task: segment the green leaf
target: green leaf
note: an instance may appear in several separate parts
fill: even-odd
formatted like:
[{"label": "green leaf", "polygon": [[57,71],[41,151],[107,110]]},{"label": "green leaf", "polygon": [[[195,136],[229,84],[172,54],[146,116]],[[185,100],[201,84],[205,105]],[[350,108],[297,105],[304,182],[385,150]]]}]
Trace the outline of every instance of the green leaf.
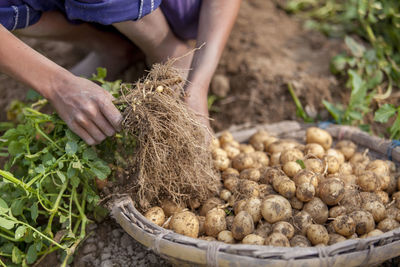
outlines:
[{"label": "green leaf", "polygon": [[62,183],[64,183],[66,179],[65,175],[60,171],[58,169],[56,172],[58,177],[59,177]]},{"label": "green leaf", "polygon": [[32,101],[36,101],[42,98],[42,96],[38,93],[35,91],[31,89],[29,89],[26,95],[26,99]]},{"label": "green leaf", "polygon": [[65,150],[68,155],[73,155],[77,152],[78,148],[78,145],[76,141],[69,141],[66,143]]},{"label": "green leaf", "polygon": [[80,182],[80,181],[79,177],[75,176],[74,176],[70,178],[71,185],[76,188],[79,186]]},{"label": "green leaf", "polygon": [[65,131],[66,136],[69,141],[78,141],[80,140],[79,136],[72,132],[72,131],[68,129],[66,130]]},{"label": "green leaf", "polygon": [[11,205],[11,211],[13,215],[14,216],[18,216],[22,214],[25,202],[25,200],[23,199],[19,199],[14,201],[13,201]]},{"label": "green leaf", "polygon": [[0,227],[2,227],[8,230],[14,229],[13,228],[15,224],[13,221],[6,219],[2,217],[0,217]]},{"label": "green leaf", "polygon": [[1,198],[0,199],[0,214],[2,214],[8,211],[9,209],[9,208],[6,202]]},{"label": "green leaf", "polygon": [[40,172],[40,174],[44,174],[46,170],[44,166],[41,164],[35,168],[35,172],[39,174]]},{"label": "green leaf", "polygon": [[393,105],[389,104],[384,104],[376,111],[374,117],[374,121],[376,121],[382,123],[386,123],[389,119],[391,117],[395,114],[397,110],[396,109]]},{"label": "green leaf", "polygon": [[68,168],[67,172],[67,176],[68,178],[72,178],[72,177],[76,176],[77,172],[76,169],[73,168],[72,165]]},{"label": "green leaf", "polygon": [[295,163],[298,163],[301,167],[303,169],[307,168],[306,167],[303,161],[299,159],[295,161],[297,162]]},{"label": "green leaf", "polygon": [[335,121],[340,124],[341,123],[344,112],[337,107],[333,104],[325,100],[322,101],[324,105]]},{"label": "green leaf", "polygon": [[23,237],[25,235],[27,228],[26,226],[21,226],[17,227],[17,228],[15,232],[15,239],[19,239]]},{"label": "green leaf", "polygon": [[30,208],[31,214],[31,216],[32,220],[36,222],[36,220],[38,216],[38,206],[36,202],[35,203],[34,202]]},{"label": "green leaf", "polygon": [[345,42],[346,46],[350,49],[352,55],[356,57],[362,57],[365,51],[365,47],[362,45],[358,43],[352,38],[348,36],[345,37]]},{"label": "green leaf", "polygon": [[110,169],[104,161],[99,160],[90,164],[90,169],[98,179],[104,180],[105,179],[110,175],[111,171]]},{"label": "green leaf", "polygon": [[83,153],[82,155],[83,159],[88,160],[93,160],[97,158],[97,153],[93,150],[95,149],[90,148],[87,148]]},{"label": "green leaf", "polygon": [[20,142],[16,141],[11,141],[8,147],[8,153],[9,151],[10,155],[15,156],[24,152],[24,144]]},{"label": "green leaf", "polygon": [[334,57],[333,58],[330,64],[330,69],[333,74],[338,74],[345,70],[346,66],[348,62],[346,56],[342,55],[338,55]]},{"label": "green leaf", "polygon": [[107,74],[107,72],[106,68],[99,67],[95,70],[97,70],[97,78],[102,79],[106,78]]},{"label": "green leaf", "polygon": [[12,262],[16,264],[20,264],[22,261],[22,257],[23,253],[17,248],[19,247],[14,246],[12,252]]},{"label": "green leaf", "polygon": [[80,170],[82,170],[83,167],[82,164],[78,161],[72,163],[72,168]]},{"label": "green leaf", "polygon": [[26,258],[27,263],[29,264],[33,264],[37,259],[37,252],[34,244],[30,245],[27,251]]},{"label": "green leaf", "polygon": [[394,139],[398,139],[400,136],[399,137],[400,129],[400,118],[399,114],[398,114],[395,121],[391,127],[390,126],[389,131],[391,135],[391,137],[389,138]]}]

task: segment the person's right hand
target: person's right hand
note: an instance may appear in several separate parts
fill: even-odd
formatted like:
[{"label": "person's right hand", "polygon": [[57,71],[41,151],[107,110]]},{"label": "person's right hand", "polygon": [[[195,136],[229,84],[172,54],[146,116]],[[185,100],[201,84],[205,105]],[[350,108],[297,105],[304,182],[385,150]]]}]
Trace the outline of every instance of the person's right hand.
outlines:
[{"label": "person's right hand", "polygon": [[97,144],[104,140],[107,136],[113,136],[119,129],[122,118],[122,116],[116,107],[112,103],[113,98],[111,94],[93,82],[86,79],[70,75],[68,79],[54,90],[48,98],[50,102],[54,107],[61,118],[65,121],[69,128],[83,139],[87,144],[92,145]]}]

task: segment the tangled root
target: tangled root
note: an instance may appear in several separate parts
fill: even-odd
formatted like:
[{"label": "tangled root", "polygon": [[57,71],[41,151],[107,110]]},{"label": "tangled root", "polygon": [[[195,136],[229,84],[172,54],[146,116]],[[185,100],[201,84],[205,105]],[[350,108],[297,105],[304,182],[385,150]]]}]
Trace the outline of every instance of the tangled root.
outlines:
[{"label": "tangled root", "polygon": [[213,167],[211,156],[206,143],[207,127],[198,122],[195,115],[182,100],[184,96],[184,91],[181,85],[183,81],[177,70],[170,65],[174,62],[170,61],[165,64],[156,64],[145,78],[134,84],[126,84],[121,87],[121,96],[118,100],[118,104],[125,105],[122,124],[124,131],[136,138],[137,144],[129,172],[129,178],[130,192],[139,209],[145,209],[152,205],[159,203],[163,199],[167,198],[178,204],[185,203],[191,199],[205,200],[216,193],[220,185],[220,181]]}]

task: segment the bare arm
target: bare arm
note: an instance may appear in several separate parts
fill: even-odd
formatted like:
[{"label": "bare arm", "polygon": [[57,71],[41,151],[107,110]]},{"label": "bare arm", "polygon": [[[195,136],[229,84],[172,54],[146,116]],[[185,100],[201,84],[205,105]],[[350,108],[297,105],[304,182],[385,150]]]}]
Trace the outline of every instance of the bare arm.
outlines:
[{"label": "bare arm", "polygon": [[121,115],[112,103],[112,96],[96,84],[85,79],[81,78],[75,76],[65,69],[40,54],[25,44],[2,26],[0,24],[0,71],[5,73],[26,84],[34,89],[48,99],[57,111],[59,115],[67,124],[71,129],[89,144],[94,144],[102,141],[107,136],[113,135],[121,118]]},{"label": "bare arm", "polygon": [[189,95],[187,102],[193,109],[203,115],[208,115],[207,106],[207,96],[209,84],[217,66],[239,10],[241,0],[203,0],[201,8],[197,42],[197,47],[204,43],[204,47],[195,53],[191,67],[192,70],[189,74],[188,78],[187,91]]}]

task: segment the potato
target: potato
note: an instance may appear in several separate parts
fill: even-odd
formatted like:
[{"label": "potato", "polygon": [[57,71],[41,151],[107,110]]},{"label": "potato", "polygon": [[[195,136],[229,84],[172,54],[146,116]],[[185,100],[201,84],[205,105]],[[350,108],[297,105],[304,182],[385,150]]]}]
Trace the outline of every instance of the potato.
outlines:
[{"label": "potato", "polygon": [[362,153],[357,152],[350,158],[349,162],[352,164],[353,168],[356,166],[366,166],[369,162],[370,161],[367,155],[362,154]]},{"label": "potato", "polygon": [[285,198],[281,196],[277,195],[271,195],[266,198],[262,201],[261,208],[261,212],[263,217],[267,222],[271,223],[275,223],[275,222],[288,220],[291,217],[292,213],[292,209],[290,204],[288,200]]},{"label": "potato", "polygon": [[293,209],[300,210],[303,208],[303,202],[298,199],[297,197],[292,197],[294,198],[289,199],[290,205],[291,205]]},{"label": "potato", "polygon": [[224,180],[224,187],[230,191],[231,192],[237,192],[238,190],[238,186],[240,182],[239,178],[233,177],[229,177]]},{"label": "potato", "polygon": [[268,184],[260,184],[259,186],[260,196],[258,196],[262,199],[268,196],[269,195],[273,194],[277,194],[277,192],[275,192],[272,186]]},{"label": "potato", "polygon": [[164,200],[162,201],[161,202],[161,207],[163,210],[166,217],[169,217],[174,214],[183,210],[185,208],[181,205],[175,204],[173,201],[169,200]]},{"label": "potato", "polygon": [[244,199],[237,201],[234,205],[234,212],[236,216],[240,211],[243,211],[246,205],[247,201],[246,199]]},{"label": "potato", "polygon": [[227,158],[222,157],[214,160],[213,159],[213,164],[216,169],[222,171],[226,170],[229,166],[231,162],[230,162],[229,158],[225,157]]},{"label": "potato", "polygon": [[265,240],[266,239],[258,235],[254,234],[250,234],[246,236],[245,236],[242,241],[242,244],[257,245],[264,245]]},{"label": "potato", "polygon": [[355,211],[350,214],[351,218],[352,217],[356,224],[356,233],[359,235],[367,234],[375,228],[375,222],[373,217],[372,214],[366,211]]},{"label": "potato", "polygon": [[307,155],[319,158],[320,159],[322,159],[323,158],[325,154],[325,150],[324,149],[320,144],[314,143],[310,143],[306,145],[304,151],[305,155],[307,156]]},{"label": "potato", "polygon": [[311,244],[310,242],[305,236],[301,235],[295,235],[290,241],[291,248],[292,247],[307,247],[311,246]]},{"label": "potato", "polygon": [[232,194],[229,190],[225,189],[222,189],[219,195],[222,200],[226,201],[230,200],[229,199],[232,195]]},{"label": "potato", "polygon": [[344,184],[340,179],[336,178],[330,178],[332,179],[327,179],[321,182],[319,186],[319,197],[328,205],[335,205],[339,203],[343,198],[345,193]]},{"label": "potato", "polygon": [[233,221],[235,216],[234,215],[230,215],[225,218],[226,220],[227,230],[231,231],[233,223]]},{"label": "potato", "polygon": [[355,187],[353,186],[357,184],[358,179],[355,175],[349,174],[341,174],[337,177],[344,183],[345,187]]},{"label": "potato", "polygon": [[364,191],[369,192],[373,192],[379,189],[380,187],[380,180],[377,174],[371,171],[364,171],[359,177],[358,175],[358,180],[357,182],[360,187],[361,190]]},{"label": "potato", "polygon": [[235,238],[234,240],[232,232],[227,230],[220,231],[217,237],[217,240],[222,242],[230,244],[234,244],[235,242]]},{"label": "potato", "polygon": [[377,196],[379,201],[385,205],[389,203],[389,196],[387,192],[383,191],[376,191],[375,193]]},{"label": "potato", "polygon": [[214,197],[212,197],[205,201],[201,207],[199,213],[200,216],[206,216],[207,212],[212,209],[218,206],[219,205],[223,205],[224,203],[224,201],[218,198]]},{"label": "potato", "polygon": [[348,162],[345,162],[341,164],[338,171],[340,174],[351,175],[353,173],[353,169],[352,165]]},{"label": "potato", "polygon": [[160,207],[155,206],[155,207],[150,208],[145,214],[144,216],[150,221],[153,223],[158,224],[156,225],[161,226],[164,224],[165,220],[165,215],[163,209]]},{"label": "potato", "polygon": [[271,184],[273,179],[276,177],[282,176],[282,174],[283,174],[281,170],[275,167],[268,167],[259,169],[260,171],[260,178],[259,182],[263,184]]},{"label": "potato", "polygon": [[257,182],[248,180],[240,180],[239,185],[239,191],[243,196],[250,197],[255,196],[253,197],[258,197],[260,194],[259,188],[259,184]]},{"label": "potato", "polygon": [[256,230],[255,229],[254,234],[258,235],[264,238],[267,238],[272,231],[272,225],[270,223],[263,221],[259,223],[258,224]]},{"label": "potato", "polygon": [[201,236],[197,239],[208,241],[208,242],[217,241],[217,239],[213,237],[209,236]]},{"label": "potato", "polygon": [[188,202],[188,208],[189,206],[192,211],[195,210],[201,206],[201,203],[199,199],[195,198],[191,199],[189,199]]},{"label": "potato", "polygon": [[201,236],[205,234],[205,226],[204,228],[205,220],[205,216],[196,216],[199,222],[199,234],[197,235]]},{"label": "potato", "polygon": [[395,219],[387,218],[378,223],[377,228],[382,231],[385,232],[387,232],[395,229],[399,227],[400,227],[399,221],[398,223]]},{"label": "potato", "polygon": [[320,159],[310,158],[303,161],[305,166],[306,170],[308,170],[314,173],[321,174],[324,172],[324,165]]},{"label": "potato", "polygon": [[260,130],[250,137],[249,142],[255,149],[255,150],[262,151],[265,149],[264,145],[264,141],[266,141],[270,138],[269,134],[265,131],[264,130]]},{"label": "potato", "polygon": [[289,223],[284,221],[280,221],[272,225],[272,232],[277,232],[282,234],[286,236],[288,239],[289,240],[294,236],[295,230],[292,224]]},{"label": "potato", "polygon": [[241,171],[245,169],[252,168],[254,165],[254,161],[252,157],[248,154],[245,154],[243,153],[238,155],[232,159],[232,166],[239,171]]},{"label": "potato", "polygon": [[324,158],[325,162],[326,165],[327,163],[327,170],[329,174],[334,174],[338,172],[339,172],[340,164],[337,158],[333,156],[329,156],[329,155]]},{"label": "potato", "polygon": [[297,162],[293,161],[289,161],[283,165],[283,170],[286,175],[292,178],[293,177],[299,172],[303,169],[302,168]]},{"label": "potato", "polygon": [[331,245],[341,242],[348,240],[346,238],[338,234],[332,233],[330,234],[329,235],[329,240],[328,245]]},{"label": "potato", "polygon": [[308,202],[304,205],[303,210],[310,214],[315,223],[322,224],[323,224],[327,221],[329,213],[327,205],[319,198],[318,197],[314,197],[311,201]]},{"label": "potato", "polygon": [[379,190],[386,190],[388,187],[390,183],[391,178],[390,177],[390,172],[388,164],[385,161],[381,160],[375,160],[371,162],[366,165],[365,169],[366,171],[370,171],[375,173],[378,177],[379,181]]},{"label": "potato", "polygon": [[252,197],[248,199],[245,204],[243,210],[247,211],[252,217],[255,223],[261,220],[262,217],[261,212],[261,200],[257,197]]},{"label": "potato", "polygon": [[195,214],[189,211],[183,211],[174,214],[171,219],[169,226],[170,229],[179,234],[185,235],[191,237],[196,238],[198,237],[199,229],[199,222]]},{"label": "potato", "polygon": [[232,168],[228,168],[222,172],[221,177],[224,181],[226,178],[233,177],[239,178],[239,171],[235,170],[237,169]]},{"label": "potato", "polygon": [[317,175],[312,172],[308,170],[302,170],[293,177],[293,181],[295,182],[296,186],[300,186],[299,185],[304,183],[311,184],[316,188],[317,188],[319,183]]},{"label": "potato", "polygon": [[215,160],[221,158],[227,158],[228,156],[227,152],[221,148],[216,148],[212,150],[211,154],[213,159]]},{"label": "potato", "polygon": [[329,217],[331,218],[335,218],[341,215],[343,215],[347,214],[347,210],[346,207],[342,206],[335,206],[329,209]]},{"label": "potato", "polygon": [[220,231],[226,230],[226,222],[225,218],[226,214],[224,210],[219,208],[214,208],[210,210],[206,213],[204,227],[207,236],[210,236],[217,237]]},{"label": "potato", "polygon": [[261,151],[254,151],[256,152],[251,152],[247,154],[253,159],[254,163],[253,167],[256,168],[266,167],[269,166],[269,159],[266,153]]},{"label": "potato", "polygon": [[337,217],[336,217],[333,222],[333,226],[335,230],[335,232],[343,236],[347,236],[346,237],[350,236],[354,234],[356,230],[356,223],[352,217],[347,215],[341,215]]},{"label": "potato", "polygon": [[375,229],[373,230],[367,234],[367,237],[371,237],[380,235],[384,233],[383,231],[382,233],[382,231],[378,229]]},{"label": "potato", "polygon": [[257,182],[261,179],[260,178],[261,175],[259,170],[255,168],[250,168],[248,169],[242,170],[240,173],[240,179],[245,179]]},{"label": "potato", "polygon": [[331,147],[332,143],[332,138],[330,134],[326,131],[322,129],[315,127],[311,127],[307,129],[306,134],[306,142],[307,144],[314,143],[320,144],[325,150],[329,149]]},{"label": "potato", "polygon": [[288,140],[282,139],[280,140],[278,140],[272,143],[267,147],[266,151],[271,154],[277,153],[289,150],[295,148],[299,146],[298,142],[292,140]]},{"label": "potato", "polygon": [[394,206],[392,205],[393,206],[388,206],[387,209],[387,218],[393,219],[397,220],[397,219],[400,215],[400,210]]},{"label": "potato", "polygon": [[303,210],[293,216],[292,223],[293,221],[293,225],[296,231],[297,232],[303,235],[306,235],[307,229],[312,223],[312,218],[309,213]]},{"label": "potato", "polygon": [[250,153],[255,151],[254,147],[252,145],[246,144],[240,144],[239,148],[241,153]]},{"label": "potato", "polygon": [[307,229],[307,237],[314,246],[320,244],[322,244],[327,245],[329,241],[329,235],[327,230],[323,225],[315,224],[311,224]]},{"label": "potato", "polygon": [[362,209],[371,213],[376,223],[380,222],[381,221],[386,218],[387,214],[386,213],[386,209],[384,205],[381,202],[377,201],[373,201],[369,202],[364,202]]},{"label": "potato", "polygon": [[314,198],[315,194],[315,188],[312,184],[308,183],[304,183],[299,185],[296,187],[296,196],[299,200],[303,202],[307,202]]},{"label": "potato", "polygon": [[280,158],[281,152],[276,152],[278,153],[272,153],[270,157],[270,165],[273,166],[279,166],[280,164]]},{"label": "potato", "polygon": [[352,141],[348,140],[341,140],[336,144],[335,148],[341,152],[344,156],[346,160],[349,160],[355,153],[357,149],[357,147]]},{"label": "potato", "polygon": [[339,202],[342,207],[343,205],[346,209],[348,214],[361,208],[362,200],[361,198],[358,190],[353,188],[347,188],[346,187],[344,196],[340,202]]},{"label": "potato", "polygon": [[220,148],[220,144],[219,139],[215,138],[212,138],[211,142],[210,143],[209,148],[211,151],[217,148]]},{"label": "potato", "polygon": [[234,139],[234,138],[232,134],[228,131],[224,131],[224,133],[223,131],[219,137],[219,141],[221,146],[225,144],[225,143],[229,143],[235,140]]},{"label": "potato", "polygon": [[298,149],[292,149],[290,150],[282,151],[280,158],[280,163],[283,165],[288,162],[293,161],[295,162],[297,160],[302,160],[304,157],[303,153]]},{"label": "potato", "polygon": [[239,148],[234,145],[231,143],[225,143],[222,147],[223,150],[227,153],[227,157],[230,159],[232,159],[241,153]]},{"label": "potato", "polygon": [[354,233],[353,235],[347,238],[348,239],[357,239],[358,237],[357,233]]},{"label": "potato", "polygon": [[265,240],[265,245],[283,247],[290,247],[290,245],[289,241],[286,236],[280,233],[275,232],[275,233],[270,234]]},{"label": "potato", "polygon": [[270,137],[265,139],[263,143],[264,145],[264,150],[267,151],[268,146],[273,143],[279,140],[280,139],[274,136],[270,136]]},{"label": "potato", "polygon": [[388,187],[385,191],[390,195],[396,192],[397,191],[397,187],[398,183],[397,178],[395,174],[390,174],[390,181]]},{"label": "potato", "polygon": [[245,211],[241,211],[235,216],[232,227],[232,231],[233,237],[237,240],[241,240],[246,236],[254,232],[254,223],[251,215]]},{"label": "potato", "polygon": [[345,158],[343,154],[338,150],[334,149],[331,148],[326,151],[326,156],[328,156],[335,157],[337,160],[339,164],[339,165],[344,163],[345,162]]},{"label": "potato", "polygon": [[272,180],[272,184],[275,191],[276,191],[283,196],[288,199],[293,198],[296,192],[296,188],[295,184],[291,179],[286,176],[277,176]]}]

